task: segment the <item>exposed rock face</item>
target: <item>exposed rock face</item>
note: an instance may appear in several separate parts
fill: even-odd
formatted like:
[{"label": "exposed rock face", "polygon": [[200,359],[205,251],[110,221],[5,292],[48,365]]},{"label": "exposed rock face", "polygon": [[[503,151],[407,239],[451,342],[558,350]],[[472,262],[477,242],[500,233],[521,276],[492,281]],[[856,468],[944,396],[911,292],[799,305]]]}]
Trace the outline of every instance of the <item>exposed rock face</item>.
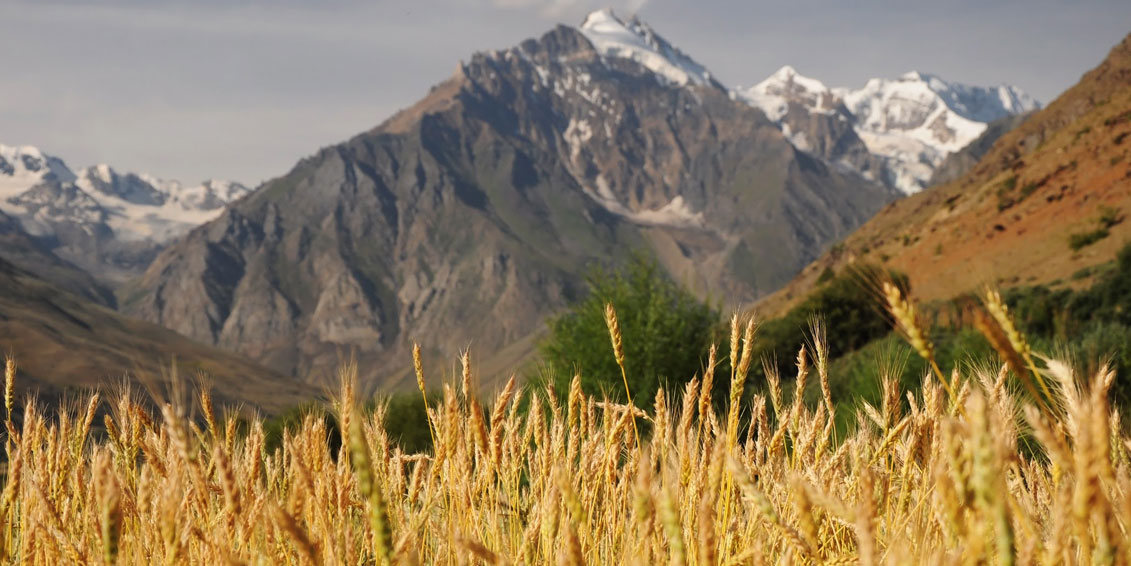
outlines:
[{"label": "exposed rock face", "polygon": [[[366,378],[391,378],[408,362],[407,349],[413,340],[444,356],[470,344],[483,353],[493,351],[537,331],[544,317],[583,292],[582,274],[590,263],[617,263],[635,249],[656,256],[676,280],[727,301],[750,299],[770,291],[897,195],[852,173],[846,175],[790,145],[764,114],[709,80],[674,81],[649,55],[616,56],[594,48],[593,31],[562,27],[506,51],[476,55],[422,101],[374,129],[301,161],[291,172],[268,183],[162,253],[127,294],[126,311],[196,339],[249,354],[275,368],[314,380],[329,376],[344,354],[356,352]],[[641,45],[670,46],[654,37]],[[695,69],[681,53],[680,69]]]}]

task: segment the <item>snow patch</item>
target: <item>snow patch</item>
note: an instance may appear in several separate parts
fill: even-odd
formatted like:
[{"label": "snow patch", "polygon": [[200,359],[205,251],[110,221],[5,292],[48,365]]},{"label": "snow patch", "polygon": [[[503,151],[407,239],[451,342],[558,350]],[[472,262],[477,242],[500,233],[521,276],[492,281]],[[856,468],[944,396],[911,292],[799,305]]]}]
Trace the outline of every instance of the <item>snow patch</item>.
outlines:
[{"label": "snow patch", "polygon": [[185,187],[179,181],[159,179],[145,174],[133,176],[160,197],[151,204],[138,202],[119,192],[102,190],[95,186],[95,181],[112,184],[112,188],[121,187],[127,180],[129,175],[121,175],[106,166],[101,165],[83,170],[74,184],[93,197],[108,215],[107,223],[118,238],[129,241],[136,240],[150,240],[160,243],[167,242],[216,217],[223,211],[224,206],[251,191],[242,185],[223,180],[209,180],[197,186]]},{"label": "snow patch", "polygon": [[566,129],[563,133],[563,138],[570,150],[570,154],[571,162],[576,162],[579,157],[583,145],[589,141],[592,137],[593,133],[588,121],[584,119],[579,120],[572,117]]},{"label": "snow patch", "polygon": [[713,82],[709,71],[656,33],[651,27],[634,17],[626,22],[617,17],[612,10],[607,8],[590,13],[584,20],[579,29],[603,57],[632,60],[653,72],[661,81],[681,86],[689,84],[706,85]]},{"label": "snow patch", "polygon": [[704,223],[704,217],[702,212],[694,212],[681,195],[677,195],[666,205],[656,210],[645,210],[628,215],[628,219],[641,224],[673,226],[678,227],[702,227]]},{"label": "snow patch", "polygon": [[583,186],[583,191],[607,211],[637,224],[689,228],[702,228],[705,224],[705,219],[703,213],[694,211],[679,194],[665,205],[657,209],[647,209],[635,211],[624,205],[617,200],[606,178],[599,173],[595,180],[596,190]]}]

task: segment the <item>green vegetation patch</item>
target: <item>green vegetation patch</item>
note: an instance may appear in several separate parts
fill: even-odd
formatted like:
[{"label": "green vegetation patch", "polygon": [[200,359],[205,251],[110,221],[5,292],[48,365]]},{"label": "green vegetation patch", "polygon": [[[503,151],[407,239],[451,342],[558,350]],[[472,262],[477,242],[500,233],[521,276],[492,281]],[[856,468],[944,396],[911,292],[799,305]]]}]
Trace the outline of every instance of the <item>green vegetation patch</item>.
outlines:
[{"label": "green vegetation patch", "polygon": [[549,321],[549,336],[540,349],[547,370],[543,378],[552,382],[560,393],[566,392],[574,375],[580,375],[582,388],[589,394],[606,394],[612,399],[625,399],[620,369],[615,360],[605,320],[605,305],[611,303],[616,310],[622,335],[627,379],[635,404],[648,407],[660,387],[671,388],[688,381],[704,367],[710,345],[718,338],[719,310],[699,300],[686,289],[670,280],[653,260],[636,256],[624,271],[612,273],[597,268],[588,277],[589,292],[587,297],[567,311]]}]

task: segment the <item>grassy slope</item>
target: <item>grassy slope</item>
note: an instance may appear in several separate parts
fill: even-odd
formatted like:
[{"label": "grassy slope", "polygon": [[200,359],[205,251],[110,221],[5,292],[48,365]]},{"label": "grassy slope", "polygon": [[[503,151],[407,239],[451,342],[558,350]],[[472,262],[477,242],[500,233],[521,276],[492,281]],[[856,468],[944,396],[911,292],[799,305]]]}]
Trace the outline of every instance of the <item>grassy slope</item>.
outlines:
[{"label": "grassy slope", "polygon": [[120,383],[125,375],[140,376],[149,383],[166,382],[175,357],[178,375],[195,379],[201,371],[209,376],[215,396],[222,402],[248,404],[269,413],[274,413],[313,397],[318,391],[248,361],[240,356],[202,345],[156,325],[123,317],[115,312],[63,291],[0,259],[0,343],[0,352],[15,355],[19,368],[19,385],[39,390],[42,398],[49,401],[69,390],[94,388]]},{"label": "grassy slope", "polygon": [[[911,275],[915,295],[922,300],[946,299],[986,283],[1004,285],[1068,282],[1076,272],[1110,260],[1124,243],[1131,241],[1131,223],[1121,220],[1131,209],[1131,35],[1114,48],[1104,62],[1084,75],[1079,83],[1012,132],[1002,137],[972,171],[957,181],[927,190],[888,206],[838,246],[812,264],[784,288],[759,302],[759,311],[770,316],[783,312],[809,293],[822,271],[860,260],[882,263]],[[1095,230],[1105,209],[1119,210],[1106,238],[1077,251],[1067,244],[1071,235]]]}]

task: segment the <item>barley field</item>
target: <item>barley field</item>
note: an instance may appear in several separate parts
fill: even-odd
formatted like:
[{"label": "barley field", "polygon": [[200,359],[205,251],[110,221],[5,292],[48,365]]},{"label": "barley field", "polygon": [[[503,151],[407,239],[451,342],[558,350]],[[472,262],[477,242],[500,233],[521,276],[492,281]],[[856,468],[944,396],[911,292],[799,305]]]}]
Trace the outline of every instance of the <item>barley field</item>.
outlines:
[{"label": "barley field", "polygon": [[[934,368],[915,391],[901,391],[893,377],[881,374],[882,402],[857,404],[854,428],[836,429],[825,340],[819,336],[797,355],[796,384],[771,369],[762,394],[742,397],[758,327],[752,317],[731,320],[729,373],[714,376],[715,350],[704,372],[677,392],[661,392],[642,409],[585,395],[576,379],[568,392],[523,387],[513,379],[488,402],[477,390],[467,358],[430,413],[431,453],[403,454],[382,428],[382,409],[361,412],[350,366],[343,367],[333,410],[343,438],[339,448],[325,420],[311,414],[269,451],[262,420],[244,428],[233,414],[219,414],[206,390],[191,401],[150,403],[124,389],[111,399],[92,396],[48,414],[34,403],[13,400],[14,361],[8,359],[5,398],[8,466],[0,499],[0,559],[9,563],[56,564],[735,564],[1128,564],[1131,558],[1131,445],[1106,394],[1116,376],[1105,368],[1093,375],[1075,375],[1068,364],[1032,353],[1000,299],[987,292],[981,327],[1004,359],[1003,366],[941,372],[914,306],[889,286],[886,300],[899,329]],[[607,310],[612,352],[624,367],[615,309]],[[807,381],[823,393],[815,404],[790,393],[805,390]],[[729,399],[712,399],[715,384],[729,382]]]}]

